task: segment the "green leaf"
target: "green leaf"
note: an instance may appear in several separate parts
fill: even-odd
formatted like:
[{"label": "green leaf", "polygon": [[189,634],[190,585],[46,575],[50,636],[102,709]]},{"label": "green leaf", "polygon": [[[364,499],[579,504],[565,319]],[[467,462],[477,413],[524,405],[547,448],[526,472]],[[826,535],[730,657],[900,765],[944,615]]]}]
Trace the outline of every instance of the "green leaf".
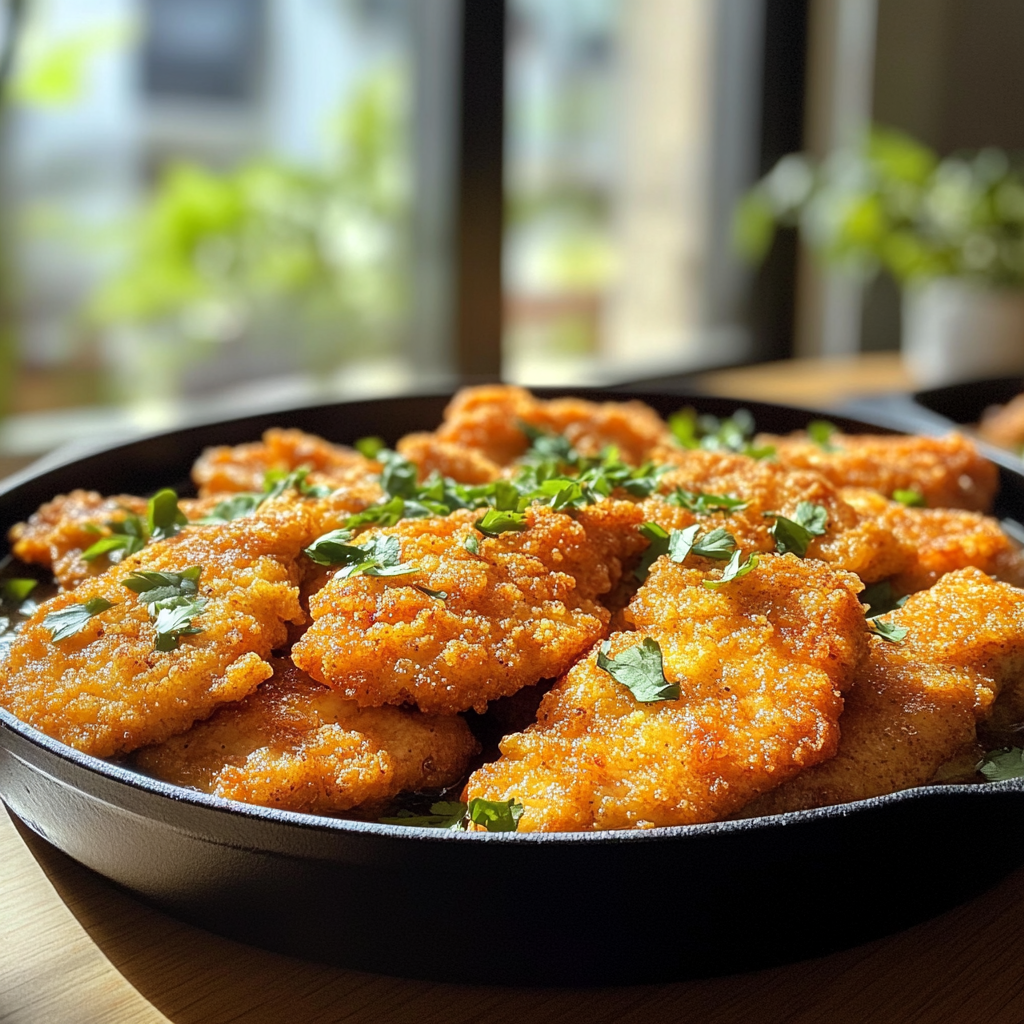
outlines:
[{"label": "green leaf", "polygon": [[384,440],[378,436],[368,436],[355,440],[354,446],[358,452],[368,459],[375,459],[378,455],[386,446]]},{"label": "green leaf", "polygon": [[221,501],[215,506],[212,512],[198,521],[203,524],[216,524],[228,522],[251,514],[262,504],[266,496],[262,494],[246,493],[239,493]]},{"label": "green leaf", "polygon": [[482,533],[488,536],[495,537],[504,532],[521,532],[526,530],[528,526],[524,512],[503,511],[496,509],[489,509],[484,515],[475,521],[474,526]]},{"label": "green leaf", "polygon": [[395,497],[379,505],[372,506],[362,512],[354,514],[347,519],[345,525],[347,530],[354,530],[367,525],[392,526],[405,517],[405,500],[400,497]]},{"label": "green leaf", "polygon": [[608,657],[611,642],[607,639],[600,647],[597,657],[597,666],[608,673],[617,682],[627,687],[640,703],[649,703],[679,699],[680,689],[678,684],[668,682],[664,674],[661,648],[657,641],[645,636],[640,644],[627,649],[616,657]]},{"label": "green leaf", "polygon": [[20,605],[38,585],[39,580],[28,578],[12,578],[3,579],[0,585],[0,601],[5,604],[14,605]]},{"label": "green leaf", "polygon": [[192,619],[203,611],[208,603],[206,599],[200,598],[180,603],[164,602],[157,607],[157,613],[154,624],[157,634],[155,649],[164,652],[176,649],[181,636],[201,634],[203,629],[191,626]]},{"label": "green leaf", "polygon": [[147,508],[147,521],[149,538],[153,540],[162,540],[176,535],[188,522],[187,518],[178,506],[178,497],[175,491],[168,489],[161,489],[149,500]]},{"label": "green leaf", "polygon": [[727,515],[734,511],[742,511],[748,507],[748,502],[730,495],[717,495],[700,492],[692,492],[678,487],[674,492],[666,496],[665,500],[670,504],[684,508],[698,515],[705,515],[715,513],[723,513]]},{"label": "green leaf", "polygon": [[264,494],[261,502],[276,499],[289,490],[295,490],[303,497],[326,497],[332,493],[332,488],[326,484],[316,485],[307,483],[309,467],[300,467],[290,472],[275,470],[268,470],[264,476]]},{"label": "green leaf", "polygon": [[644,552],[637,566],[634,570],[634,577],[643,582],[647,578],[651,565],[662,555],[668,552],[670,533],[655,522],[645,522],[638,527],[639,532],[650,541],[648,548]]},{"label": "green leaf", "polygon": [[771,446],[755,447],[751,440],[755,431],[754,419],[748,409],[737,409],[732,416],[723,420],[711,415],[699,415],[693,408],[680,410],[669,417],[668,424],[677,442],[684,448],[735,452],[759,459],[774,455],[775,449]]},{"label": "green leaf", "polygon": [[807,433],[811,441],[823,451],[831,453],[842,450],[831,443],[830,439],[838,430],[836,425],[826,420],[812,420],[807,427]]},{"label": "green leaf", "polygon": [[79,633],[92,617],[112,607],[113,603],[101,597],[97,597],[87,601],[74,604],[60,610],[46,614],[41,625],[51,630],[51,639],[55,644]]},{"label": "green leaf", "polygon": [[415,589],[420,591],[429,597],[444,601],[449,597],[448,592],[441,590],[434,590],[425,586],[414,584]]},{"label": "green leaf", "polygon": [[719,527],[713,530],[693,544],[692,549],[693,554],[716,560],[725,560],[730,558],[737,546],[736,539],[723,528]]},{"label": "green leaf", "polygon": [[122,557],[126,557],[139,551],[145,546],[145,541],[140,538],[125,534],[113,534],[99,540],[82,552],[81,558],[89,563],[103,556],[108,556],[112,553],[118,551],[122,552]]},{"label": "green leaf", "polygon": [[922,493],[916,490],[910,489],[895,489],[892,495],[892,499],[907,507],[927,507],[926,501]]},{"label": "green leaf", "polygon": [[577,465],[581,457],[565,436],[548,432],[520,420],[517,425],[530,441],[530,446],[521,458],[525,462],[533,462],[551,460],[562,464]]},{"label": "green leaf", "polygon": [[474,798],[469,801],[467,808],[467,818],[475,824],[482,825],[488,832],[515,832],[518,828],[518,823],[525,809],[523,805],[514,799],[506,801],[491,801],[481,798]]},{"label": "green leaf", "polygon": [[766,512],[763,516],[775,518],[775,522],[769,531],[775,540],[776,550],[781,554],[792,552],[800,558],[804,557],[813,538],[825,535],[828,519],[828,513],[824,507],[806,501],[798,503],[793,520],[774,512]]},{"label": "green leaf", "polygon": [[682,530],[674,529],[670,531],[665,552],[673,563],[682,563],[688,555],[694,548],[694,543],[699,531],[699,527],[696,523]]},{"label": "green leaf", "polygon": [[361,575],[373,577],[386,577],[410,574],[420,570],[415,563],[401,563],[401,544],[397,537],[375,534],[362,544],[349,544],[352,534],[347,530],[334,530],[316,539],[304,552],[318,564],[329,566],[343,566],[342,570],[337,574],[340,579]]},{"label": "green leaf", "polygon": [[384,465],[380,478],[381,486],[389,497],[413,498],[416,496],[419,471],[416,465],[398,454],[388,449],[381,449],[377,454],[377,459]]},{"label": "green leaf", "polygon": [[456,801],[439,801],[430,805],[430,815],[418,815],[411,811],[405,809],[398,811],[395,816],[378,818],[380,823],[419,827],[438,828],[460,831],[465,829],[467,817],[467,804]]},{"label": "green leaf", "polygon": [[723,570],[723,574],[721,580],[703,580],[704,588],[713,589],[719,589],[727,584],[748,574],[758,565],[759,559],[757,553],[752,553],[745,562],[741,562],[742,554],[738,549],[733,554],[730,560]]},{"label": "green leaf", "polygon": [[903,606],[907,602],[908,596],[897,597],[889,580],[883,580],[867,586],[859,595],[859,600],[866,608],[866,617],[873,618],[879,615],[885,614]]},{"label": "green leaf", "polygon": [[977,770],[990,782],[1006,781],[1011,779],[1024,778],[1024,749],[1015,747],[1007,747],[988,752],[977,766]]},{"label": "green leaf", "polygon": [[160,605],[164,602],[187,601],[194,599],[198,592],[198,583],[202,570],[202,566],[196,565],[180,572],[138,571],[131,572],[128,578],[121,581],[122,585],[138,594],[147,605]]},{"label": "green leaf", "polygon": [[899,643],[903,641],[909,632],[907,628],[890,622],[886,622],[873,618],[868,618],[867,623],[869,632],[880,637],[885,640],[894,643]]},{"label": "green leaf", "polygon": [[325,566],[344,564],[353,564],[365,558],[366,553],[365,549],[349,544],[353,537],[353,532],[349,529],[337,529],[320,536],[303,552],[316,563]]},{"label": "green leaf", "polygon": [[475,555],[479,554],[479,540],[476,535],[469,535],[464,542],[464,548],[470,553]]}]

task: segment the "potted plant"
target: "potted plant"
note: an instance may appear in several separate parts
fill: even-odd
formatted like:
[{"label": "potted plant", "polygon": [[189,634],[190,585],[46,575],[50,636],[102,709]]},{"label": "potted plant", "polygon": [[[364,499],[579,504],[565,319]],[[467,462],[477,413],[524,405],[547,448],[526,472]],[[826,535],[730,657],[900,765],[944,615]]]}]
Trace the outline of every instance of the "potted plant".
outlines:
[{"label": "potted plant", "polygon": [[958,380],[1024,373],[1024,166],[996,148],[939,159],[933,151],[899,132],[874,128],[856,149],[838,150],[819,163],[800,153],[786,156],[742,199],[735,218],[736,242],[754,260],[765,256],[778,226],[798,226],[806,242],[826,262],[865,276],[886,270],[903,287],[903,354],[913,378],[922,386],[934,386]]}]

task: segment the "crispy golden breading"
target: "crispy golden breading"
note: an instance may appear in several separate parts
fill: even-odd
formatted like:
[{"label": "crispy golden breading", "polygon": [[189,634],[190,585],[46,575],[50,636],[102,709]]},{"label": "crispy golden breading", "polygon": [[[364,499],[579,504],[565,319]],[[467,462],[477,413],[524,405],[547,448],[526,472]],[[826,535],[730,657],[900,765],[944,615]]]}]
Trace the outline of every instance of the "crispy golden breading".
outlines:
[{"label": "crispy golden breading", "polygon": [[[303,528],[296,519],[268,513],[219,526],[194,526],[167,540],[154,542],[103,574],[85,581],[73,592],[59,595],[41,606],[18,633],[0,670],[0,705],[43,732],[85,752],[104,757],[162,741],[210,714],[219,704],[244,698],[272,673],[265,659],[286,640],[286,622],[301,619],[296,562]],[[156,631],[147,607],[121,582],[134,570],[178,572],[195,565],[202,566],[199,593],[209,602],[192,623],[204,632],[182,638],[176,651],[155,651]],[[43,621],[47,614],[98,597],[114,602],[115,606],[91,618],[77,634],[56,643]]]},{"label": "crispy golden breading", "polygon": [[972,441],[960,434],[952,433],[943,437],[833,434],[828,442],[836,451],[826,450],[809,439],[805,432],[789,436],[759,435],[757,443],[775,445],[778,464],[790,469],[813,470],[830,480],[836,487],[867,487],[890,498],[896,490],[914,490],[922,494],[928,507],[985,511],[990,508],[998,486],[998,468],[982,456]]},{"label": "crispy golden breading", "polygon": [[848,688],[865,643],[865,622],[856,593],[861,584],[850,574],[832,571],[817,561],[767,554],[751,573],[716,590],[704,588],[704,580],[721,578],[720,571],[685,567],[660,558],[629,608],[638,631],[612,635],[609,653],[615,658],[647,636],[661,644],[666,678],[681,685],[680,699],[645,704],[598,666],[594,650],[543,698],[536,725],[501,741],[502,758],[477,770],[467,783],[466,798],[518,799],[525,807],[519,830],[548,831],[642,828],[716,820],[834,753],[839,739],[840,692]]},{"label": "crispy golden breading", "polygon": [[541,401],[524,389],[505,385],[488,385],[464,389],[455,395],[445,412],[443,424],[432,434],[417,434],[399,450],[423,467],[449,465],[456,469],[451,444],[470,450],[483,458],[476,466],[507,466],[526,451],[530,443],[519,425],[525,423],[549,433],[564,434],[581,455],[598,455],[609,446],[615,446],[623,462],[639,465],[648,459],[654,450],[672,443],[672,436],[666,425],[652,409],[637,401],[596,403],[574,398]]},{"label": "crispy golden breading", "polygon": [[997,520],[977,513],[958,510],[909,508],[886,499],[876,492],[845,487],[841,492],[844,499],[864,514],[874,516],[896,539],[909,555],[908,564],[890,579],[897,594],[908,594],[929,588],[946,573],[972,566],[1015,586],[1024,586],[1024,556],[1018,546],[1002,529]]},{"label": "crispy golden breading", "polygon": [[380,466],[353,449],[331,443],[297,429],[271,428],[264,433],[262,441],[234,446],[221,446],[207,449],[193,467],[192,476],[201,496],[242,492],[260,492],[263,488],[265,476],[268,471],[291,471],[301,468],[309,468],[308,482],[338,487],[361,483],[368,479],[374,479],[380,471]]},{"label": "crispy golden breading", "polygon": [[910,562],[910,555],[885,525],[849,506],[830,483],[816,473],[786,470],[772,462],[729,453],[678,450],[667,454],[674,468],[661,478],[660,490],[664,496],[680,488],[686,491],[741,498],[748,506],[728,513],[713,513],[697,517],[687,510],[667,504],[663,497],[653,496],[640,504],[645,517],[668,529],[683,528],[699,520],[708,529],[722,527],[734,536],[742,551],[775,551],[775,540],[769,531],[774,521],[764,513],[777,512],[792,519],[800,502],[809,502],[826,508],[828,519],[825,536],[812,539],[806,555],[825,561],[833,567],[853,572],[868,583],[887,578],[902,570]]},{"label": "crispy golden breading", "polygon": [[[147,499],[126,495],[105,497],[96,492],[76,490],[67,495],[60,495],[42,506],[24,523],[16,524],[9,532],[13,554],[24,562],[52,569],[56,582],[65,590],[71,589],[87,577],[98,575],[107,569],[111,560],[104,557],[92,562],[84,561],[80,555],[102,537],[112,534],[107,523],[123,521],[129,514],[145,519],[147,512]],[[215,499],[180,499],[179,506],[190,521],[209,514],[215,504]]]},{"label": "crispy golden breading", "polygon": [[312,680],[286,660],[274,660],[274,677],[240,702],[219,707],[210,718],[162,744],[138,751],[133,759],[139,767],[161,779],[229,799],[313,814],[329,814],[358,809],[364,813],[379,811],[400,793],[455,785],[465,774],[479,746],[462,717],[426,715],[411,708],[363,708]]},{"label": "crispy golden breading", "polygon": [[418,467],[421,480],[436,472],[464,484],[479,484],[491,482],[501,475],[501,467],[479,451],[461,444],[439,440],[434,434],[421,432],[407,435],[400,440],[396,447],[397,452]]},{"label": "crispy golden breading", "polygon": [[1017,452],[1024,446],[1024,394],[1019,394],[1005,405],[991,407],[985,411],[978,426],[978,433],[982,439],[996,446]]},{"label": "crispy golden breading", "polygon": [[[483,512],[463,509],[444,518],[405,521],[380,533],[400,539],[402,560],[419,566],[416,574],[381,578],[336,576],[309,600],[313,623],[292,651],[294,661],[316,679],[365,705],[413,702],[423,711],[449,713],[472,708],[482,711],[489,701],[564,672],[602,633],[610,615],[598,599],[615,585],[623,563],[647,544],[635,529],[641,518],[631,502],[603,502],[570,516],[535,505],[526,512],[527,530],[484,537],[472,525]],[[422,592],[415,584],[448,594],[444,600]],[[472,553],[464,546],[471,537],[478,541],[478,553]]]},{"label": "crispy golden breading", "polygon": [[976,568],[967,568],[944,576],[932,589],[911,596],[903,607],[881,619],[908,628],[906,638],[898,644],[871,636],[869,654],[860,668],[840,720],[841,740],[834,759],[807,770],[788,784],[759,798],[743,811],[744,816],[775,813],[867,798],[926,783],[943,764],[975,741],[976,720],[989,716],[994,698],[1006,684],[1018,682],[1024,672],[1024,591],[990,579]]}]

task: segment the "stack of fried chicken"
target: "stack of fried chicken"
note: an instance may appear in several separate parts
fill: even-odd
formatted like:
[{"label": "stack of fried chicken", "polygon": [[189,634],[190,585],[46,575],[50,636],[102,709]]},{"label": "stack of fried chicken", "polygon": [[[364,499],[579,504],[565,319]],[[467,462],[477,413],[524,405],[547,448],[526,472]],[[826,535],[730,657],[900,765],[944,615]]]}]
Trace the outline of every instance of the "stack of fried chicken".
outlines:
[{"label": "stack of fried chicken", "polygon": [[[154,514],[154,499],[80,491],[56,498],[10,532],[16,558],[50,568],[61,589],[22,623],[0,668],[0,705],[43,732],[95,757],[121,757],[152,776],[225,798],[315,814],[391,815],[403,793],[514,808],[518,830],[573,831],[650,828],[766,814],[855,800],[944,779],[970,778],[984,750],[1024,721],[1024,555],[987,514],[999,479],[968,439],[808,434],[754,437],[731,422],[697,430],[695,416],[670,425],[643,404],[539,399],[521,388],[488,385],[457,394],[436,431],[405,436],[393,451],[364,444],[359,451],[293,430],[272,429],[257,443],[207,450],[193,468],[197,494]],[[530,722],[508,733],[484,764],[474,727],[493,709],[526,693]]]}]

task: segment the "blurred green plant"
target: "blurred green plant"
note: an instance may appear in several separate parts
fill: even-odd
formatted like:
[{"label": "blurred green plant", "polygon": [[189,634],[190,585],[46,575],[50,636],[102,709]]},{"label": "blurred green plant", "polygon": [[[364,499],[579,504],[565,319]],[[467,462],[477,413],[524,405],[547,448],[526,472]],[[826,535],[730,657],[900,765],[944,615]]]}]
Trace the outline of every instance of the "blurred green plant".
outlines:
[{"label": "blurred green plant", "polygon": [[92,296],[85,314],[99,327],[149,329],[177,341],[182,365],[216,349],[218,344],[245,335],[247,345],[288,346],[313,370],[332,370],[348,357],[397,347],[409,304],[408,237],[410,190],[406,169],[403,79],[390,67],[374,73],[356,90],[334,128],[336,155],[325,170],[300,169],[268,156],[251,160],[228,172],[219,172],[188,162],[168,166],[127,234],[129,240],[121,268]]},{"label": "blurred green plant", "polygon": [[1002,151],[991,148],[941,159],[929,148],[900,132],[874,127],[857,148],[838,150],[819,163],[804,154],[788,154],[739,202],[734,221],[734,239],[738,249],[753,261],[764,259],[779,227],[795,227],[823,261],[867,276],[885,270],[903,285],[941,277],[967,278],[995,287],[1024,287],[1024,167]]}]

